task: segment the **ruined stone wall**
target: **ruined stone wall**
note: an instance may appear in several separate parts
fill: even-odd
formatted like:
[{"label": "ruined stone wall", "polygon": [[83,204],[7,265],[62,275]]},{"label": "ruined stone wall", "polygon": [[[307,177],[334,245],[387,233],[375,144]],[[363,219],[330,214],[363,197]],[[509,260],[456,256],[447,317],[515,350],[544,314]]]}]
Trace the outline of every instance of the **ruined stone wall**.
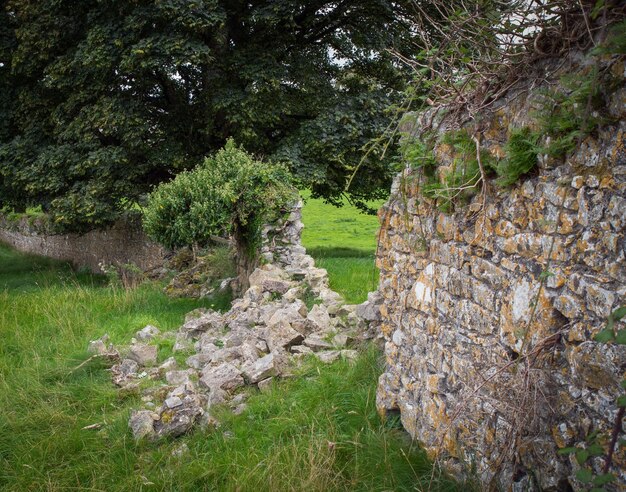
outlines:
[{"label": "ruined stone wall", "polygon": [[35,254],[69,262],[78,267],[83,267],[97,273],[101,273],[100,264],[112,265],[132,263],[145,271],[160,266],[163,262],[166,252],[163,248],[149,240],[143,231],[139,221],[121,220],[108,229],[89,232],[83,235],[73,234],[50,234],[44,225],[24,219],[16,222],[0,218],[0,241],[22,252]]},{"label": "ruined stone wall", "polygon": [[[437,211],[432,202],[421,195],[409,169],[395,179],[391,197],[379,214],[382,226],[377,262],[380,270],[382,329],[385,339],[386,370],[380,379],[377,400],[380,412],[399,411],[404,427],[455,473],[465,474],[474,468],[485,487],[497,484],[507,490],[524,490],[533,483],[544,489],[563,490],[582,488],[573,477],[579,467],[573,457],[556,455],[563,446],[586,446],[584,439],[597,429],[605,451],[618,409],[616,400],[626,368],[625,347],[593,342],[591,337],[603,329],[611,311],[626,303],[625,229],[626,225],[626,92],[623,87],[614,94],[609,112],[616,123],[585,139],[564,162],[541,160],[539,172],[505,191],[490,185],[486,199],[478,195],[466,206],[451,215]],[[482,143],[494,156],[500,154],[509,129],[532,123],[533,94],[524,89],[497,102],[493,116],[483,124]],[[626,462],[623,449],[613,458],[621,486],[626,485]],[[444,144],[435,149],[441,162],[451,158]],[[598,472],[604,461],[597,457],[593,464]],[[623,78],[623,63],[616,68]],[[445,131],[443,122],[435,131]]]}]

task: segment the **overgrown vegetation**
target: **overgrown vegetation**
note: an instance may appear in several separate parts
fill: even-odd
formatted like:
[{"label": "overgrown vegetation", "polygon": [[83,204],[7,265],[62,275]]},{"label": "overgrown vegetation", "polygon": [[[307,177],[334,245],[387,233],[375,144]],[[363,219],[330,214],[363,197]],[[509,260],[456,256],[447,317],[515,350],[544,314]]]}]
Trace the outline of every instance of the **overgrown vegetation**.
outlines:
[{"label": "overgrown vegetation", "polygon": [[574,149],[577,143],[587,136],[593,133],[601,126],[611,122],[606,113],[608,98],[620,80],[613,77],[606,69],[602,72],[595,66],[579,72],[563,76],[560,80],[560,86],[554,90],[544,92],[542,106],[536,113],[540,133],[549,137],[541,151],[552,157],[561,158]]},{"label": "overgrown vegetation", "polygon": [[[611,74],[611,66],[624,55],[623,5],[615,1],[506,2],[483,0],[469,4],[436,0],[427,4],[414,4],[418,14],[414,27],[425,47],[419,56],[409,60],[398,53],[398,58],[413,69],[414,83],[406,92],[405,108],[421,115],[419,133],[412,123],[397,125],[413,127],[411,135],[405,136],[401,148],[401,168],[408,167],[413,170],[409,179],[415,180],[424,196],[434,199],[441,210],[449,212],[464,204],[474,195],[485,190],[487,179],[497,176],[496,185],[508,187],[533,171],[542,155],[555,159],[562,159],[583,139],[611,121],[607,114],[607,106],[612,93],[624,80]],[[481,140],[485,123],[493,113],[494,103],[519,82],[522,72],[530,79],[546,79],[546,74],[533,72],[538,60],[563,57],[577,50],[587,54],[588,60],[571,73],[561,76],[555,86],[543,92],[534,112],[530,127],[511,128],[504,146],[504,156],[489,153]],[[460,129],[454,127],[439,133],[432,128],[444,121],[453,121],[459,114],[467,123]],[[439,162],[435,150],[446,155],[445,163]]]},{"label": "overgrown vegetation", "polygon": [[194,255],[190,249],[180,249],[175,256],[168,261],[168,267],[177,272],[165,288],[165,292],[172,297],[202,297],[208,292],[221,290],[221,283],[226,279],[231,279],[237,275],[232,247],[224,245],[216,245],[198,252]]},{"label": "overgrown vegetation", "polygon": [[[533,128],[529,127],[512,128],[504,147],[504,155],[499,161],[479,143],[480,131],[473,133],[471,127],[448,131],[436,136],[428,131],[419,136],[407,136],[401,144],[402,164],[418,171],[415,177],[424,196],[435,200],[439,209],[448,213],[467,203],[470,198],[483,190],[487,180],[497,176],[495,183],[501,187],[511,186],[532,172],[538,166],[540,154],[555,159],[563,159],[585,138],[596,133],[601,126],[612,123],[607,113],[608,100],[622,82],[611,74],[609,63],[601,70],[596,67],[588,67],[561,77],[555,88],[543,91],[535,104]],[[440,164],[435,153],[436,147],[450,156],[450,163]]]}]

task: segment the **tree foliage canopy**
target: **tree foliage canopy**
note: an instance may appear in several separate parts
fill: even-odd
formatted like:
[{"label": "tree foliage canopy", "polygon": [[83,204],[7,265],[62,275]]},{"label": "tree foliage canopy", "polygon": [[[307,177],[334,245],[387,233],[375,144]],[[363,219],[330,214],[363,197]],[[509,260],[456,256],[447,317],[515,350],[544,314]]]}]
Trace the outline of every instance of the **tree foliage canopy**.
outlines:
[{"label": "tree foliage canopy", "polygon": [[[403,77],[388,48],[400,53],[410,51],[411,29],[403,19],[409,18],[411,0],[313,1],[277,0],[80,0],[0,0],[0,206],[19,208],[40,203],[60,227],[69,230],[83,230],[107,224],[157,184],[201,162],[203,157],[222,147],[230,136],[255,155],[286,160],[301,183],[312,187],[314,195],[337,200],[363,154],[362,146],[385,129],[390,117],[383,112],[403,87]],[[372,152],[365,159],[349,191],[355,201],[379,195],[389,185],[390,168]]]}]

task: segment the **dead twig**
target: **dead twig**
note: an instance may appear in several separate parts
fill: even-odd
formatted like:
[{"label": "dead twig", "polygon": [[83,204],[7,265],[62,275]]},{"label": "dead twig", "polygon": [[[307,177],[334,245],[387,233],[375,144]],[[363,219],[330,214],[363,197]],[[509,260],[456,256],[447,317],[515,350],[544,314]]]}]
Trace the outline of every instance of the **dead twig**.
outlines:
[{"label": "dead twig", "polygon": [[95,354],[90,357],[69,372],[68,376],[72,374],[81,368],[93,361],[98,359],[107,360],[114,362],[119,362],[120,358],[119,352],[116,351],[112,352],[108,352],[100,354]]}]

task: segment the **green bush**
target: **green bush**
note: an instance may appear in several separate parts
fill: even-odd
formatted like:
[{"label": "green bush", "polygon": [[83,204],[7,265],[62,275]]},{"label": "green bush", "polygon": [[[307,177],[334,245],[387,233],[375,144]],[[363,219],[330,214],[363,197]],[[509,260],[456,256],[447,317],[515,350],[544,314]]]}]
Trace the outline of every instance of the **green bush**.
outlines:
[{"label": "green bush", "polygon": [[291,177],[286,168],[281,165],[258,162],[229,140],[224,148],[214,156],[206,158],[203,164],[192,171],[179,174],[173,181],[159,185],[149,197],[143,219],[144,229],[150,237],[169,248],[207,244],[213,236],[223,236],[233,234],[249,248],[255,248],[259,244],[262,225],[275,219],[284,212],[289,203],[297,200],[297,193],[291,184]]}]

